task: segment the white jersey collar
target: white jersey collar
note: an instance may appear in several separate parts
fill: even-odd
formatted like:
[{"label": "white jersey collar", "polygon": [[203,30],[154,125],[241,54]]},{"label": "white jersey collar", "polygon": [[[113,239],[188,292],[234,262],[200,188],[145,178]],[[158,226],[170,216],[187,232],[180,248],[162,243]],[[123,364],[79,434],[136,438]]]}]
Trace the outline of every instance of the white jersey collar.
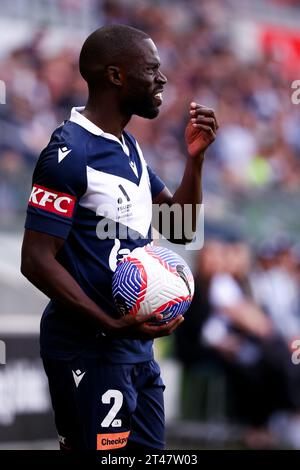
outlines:
[{"label": "white jersey collar", "polygon": [[124,152],[129,156],[129,150],[125,142],[123,135],[122,136],[122,141],[118,139],[115,135],[108,133],[104,132],[102,129],[97,126],[83,115],[82,112],[85,108],[83,107],[72,107],[71,114],[69,120],[79,125],[84,128],[91,133],[98,136],[101,136],[108,139],[113,140],[119,143],[122,147]]}]

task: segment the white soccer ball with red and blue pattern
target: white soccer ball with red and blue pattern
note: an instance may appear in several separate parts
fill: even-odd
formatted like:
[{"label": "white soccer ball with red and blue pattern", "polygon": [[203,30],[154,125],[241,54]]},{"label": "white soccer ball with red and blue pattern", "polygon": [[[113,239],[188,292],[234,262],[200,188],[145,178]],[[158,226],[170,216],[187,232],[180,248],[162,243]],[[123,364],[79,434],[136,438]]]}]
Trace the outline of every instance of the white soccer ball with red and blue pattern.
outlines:
[{"label": "white soccer ball with red and blue pattern", "polygon": [[152,313],[159,313],[163,315],[163,319],[159,323],[169,321],[186,312],[191,303],[194,293],[194,281],[192,273],[186,262],[178,255],[167,248],[147,245],[149,246],[134,249],[131,253],[120,261],[113,276],[112,285],[112,292],[115,304],[120,314],[145,315]]}]

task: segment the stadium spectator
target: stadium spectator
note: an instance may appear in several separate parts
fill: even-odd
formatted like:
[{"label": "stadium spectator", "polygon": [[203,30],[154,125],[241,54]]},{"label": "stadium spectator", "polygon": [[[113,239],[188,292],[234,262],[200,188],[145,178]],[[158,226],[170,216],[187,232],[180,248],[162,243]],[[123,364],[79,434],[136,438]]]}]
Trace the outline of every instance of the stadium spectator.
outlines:
[{"label": "stadium spectator", "polygon": [[[121,22],[143,29],[152,36],[158,45],[167,74],[170,78],[163,109],[160,118],[147,126],[138,118],[132,124],[135,133],[145,144],[147,158],[171,188],[176,187],[184,164],[185,152],[182,143],[186,104],[194,97],[205,105],[214,107],[220,118],[221,137],[211,152],[208,175],[206,182],[208,193],[214,193],[211,182],[217,182],[229,192],[225,195],[229,200],[237,194],[270,187],[292,192],[298,189],[300,180],[299,139],[298,132],[299,114],[297,108],[291,110],[289,89],[284,70],[277,58],[270,55],[261,55],[249,62],[242,61],[230,36],[225,1],[201,2],[190,0],[188,9],[180,2],[172,2],[172,8],[166,3],[156,3],[145,1],[138,4],[120,1],[99,2],[101,16],[106,23]],[[75,45],[54,51],[47,46],[47,30],[36,34],[24,46],[14,50],[1,58],[2,77],[9,91],[7,105],[0,108],[0,122],[3,129],[0,138],[0,145],[9,145],[20,153],[31,171],[40,150],[46,145],[50,130],[61,122],[70,106],[75,102],[85,102],[86,96],[83,82],[77,70],[76,61],[79,52]],[[76,8],[76,1],[63,4],[70,8]],[[20,207],[16,204],[13,209],[18,213]],[[170,155],[173,163],[170,169]]]},{"label": "stadium spectator", "polygon": [[[299,310],[295,311],[295,293],[283,278],[278,278],[278,284],[269,284],[261,277],[257,277],[250,272],[258,272],[258,266],[252,271],[249,248],[242,242],[232,242],[208,241],[200,254],[196,269],[196,291],[194,300],[181,330],[177,332],[177,355],[185,366],[186,386],[193,383],[189,392],[185,389],[184,404],[187,393],[193,393],[193,411],[184,405],[183,415],[191,419],[198,413],[200,418],[204,418],[205,413],[209,413],[208,419],[222,418],[233,422],[237,421],[254,427],[255,432],[244,436],[257,446],[273,442],[268,430],[268,423],[278,410],[290,411],[293,420],[299,415],[300,374],[291,360],[291,340],[299,336],[298,324],[300,315]],[[296,265],[292,256],[286,252],[288,247],[281,245],[279,257],[270,261],[270,247],[260,254],[269,269],[282,269],[282,263],[294,273]],[[275,311],[279,310],[285,318],[270,314],[264,306],[264,310],[253,300],[252,280],[257,280],[258,292],[266,294],[263,298]],[[213,395],[219,397],[214,408],[209,405],[209,401],[202,402],[204,376],[208,382]],[[286,302],[284,308],[276,300],[276,295],[281,293],[281,289],[286,283]],[[220,398],[226,393],[226,401],[223,405],[223,414],[215,414],[220,407]],[[299,442],[296,438],[290,440],[288,444],[298,446]],[[194,407],[197,394],[202,406]],[[285,421],[285,429],[289,427],[290,421]],[[287,295],[293,291],[293,296]]]},{"label": "stadium spectator", "polygon": [[[95,0],[102,23],[126,23],[144,30],[151,35],[157,44],[169,80],[160,117],[148,123],[135,118],[130,129],[142,143],[146,159],[172,190],[177,187],[185,162],[185,149],[181,146],[186,117],[184,111],[192,98],[215,109],[220,121],[220,136],[208,155],[204,183],[205,187],[206,221],[220,221],[227,227],[229,216],[245,220],[250,219],[251,236],[260,237],[258,226],[267,215],[277,228],[276,207],[283,219],[286,212],[293,211],[291,202],[294,197],[298,208],[297,194],[300,182],[300,159],[299,106],[291,105],[290,81],[300,76],[291,77],[284,64],[285,50],[264,51],[257,45],[257,55],[242,57],[242,45],[233,34],[236,25],[228,13],[232,2],[221,0],[201,1],[189,0],[189,8],[180,0],[169,2],[110,0]],[[0,209],[1,228],[5,228],[18,217],[23,221],[25,194],[30,191],[32,169],[41,150],[47,144],[51,130],[63,120],[72,105],[86,102],[85,84],[76,68],[80,41],[57,47],[49,47],[50,31],[42,25],[41,30],[33,33],[23,45],[8,49],[0,54],[1,78],[6,84],[7,94],[6,105],[0,105]],[[271,319],[274,330],[288,344],[299,335],[299,299],[300,265],[299,248],[290,246],[285,252],[268,245],[259,250],[250,279],[256,307]],[[209,362],[217,372],[224,371],[224,356],[200,343],[198,337],[206,318],[211,315],[213,310],[207,286],[224,270],[233,291],[248,299],[248,293],[238,285],[240,281],[221,267],[225,246],[219,242],[210,242],[200,254],[196,276],[198,287],[192,309],[180,331],[186,331],[190,342],[181,337],[183,360],[192,367]],[[286,5],[299,7],[299,0],[274,0],[267,3],[269,8],[275,3],[284,14]],[[64,11],[77,9],[80,0],[59,0]],[[245,207],[257,194],[262,196],[246,214]],[[298,230],[296,214],[293,218],[293,229]],[[292,63],[291,70],[297,70],[297,64]],[[269,232],[273,237],[273,227],[270,223]],[[237,200],[240,214],[234,208]],[[284,201],[278,209],[276,201]]]}]

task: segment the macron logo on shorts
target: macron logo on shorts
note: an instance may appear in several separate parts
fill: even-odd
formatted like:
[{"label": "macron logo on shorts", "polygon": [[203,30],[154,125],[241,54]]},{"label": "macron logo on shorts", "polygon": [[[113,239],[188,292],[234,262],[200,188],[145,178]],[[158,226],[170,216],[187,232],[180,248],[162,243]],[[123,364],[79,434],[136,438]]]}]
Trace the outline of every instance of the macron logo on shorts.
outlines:
[{"label": "macron logo on shorts", "polygon": [[120,448],[126,446],[130,432],[131,431],[127,431],[127,432],[108,434],[97,434],[97,450],[108,450]]},{"label": "macron logo on shorts", "polygon": [[76,200],[76,197],[71,195],[59,192],[34,184],[32,190],[29,200],[29,205],[55,214],[69,218],[72,217]]}]

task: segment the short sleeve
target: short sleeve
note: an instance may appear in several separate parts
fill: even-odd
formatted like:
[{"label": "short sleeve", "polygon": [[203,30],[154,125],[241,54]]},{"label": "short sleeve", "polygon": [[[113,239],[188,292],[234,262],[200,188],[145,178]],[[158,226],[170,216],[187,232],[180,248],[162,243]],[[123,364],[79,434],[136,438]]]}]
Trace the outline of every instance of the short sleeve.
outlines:
[{"label": "short sleeve", "polygon": [[147,165],[148,172],[149,176],[150,184],[151,189],[152,199],[154,198],[164,189],[165,185],[163,181],[158,177],[149,165]]},{"label": "short sleeve", "polygon": [[86,190],[87,183],[85,159],[83,155],[77,156],[75,150],[66,143],[50,141],[49,145],[44,149],[39,158],[33,175],[32,188],[28,203],[27,215],[25,224],[25,228],[66,239],[71,229],[79,200]]}]

